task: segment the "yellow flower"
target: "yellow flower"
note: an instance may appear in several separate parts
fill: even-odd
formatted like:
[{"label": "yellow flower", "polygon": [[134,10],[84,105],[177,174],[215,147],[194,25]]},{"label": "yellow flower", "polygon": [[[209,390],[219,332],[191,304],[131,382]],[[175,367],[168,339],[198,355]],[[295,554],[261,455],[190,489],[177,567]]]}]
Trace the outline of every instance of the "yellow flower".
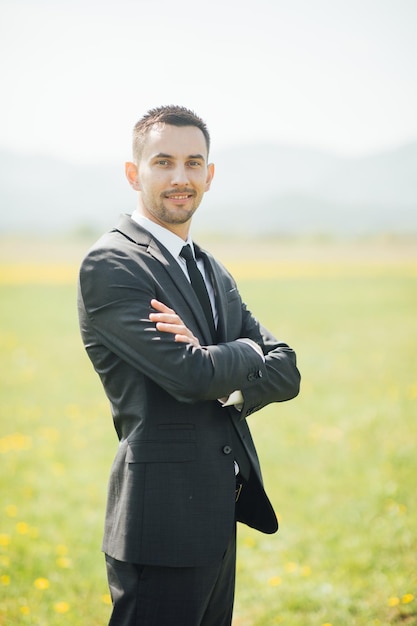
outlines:
[{"label": "yellow flower", "polygon": [[415,599],[414,598],[413,594],[409,593],[407,594],[405,594],[402,598],[402,603],[406,604],[411,602]]},{"label": "yellow flower", "polygon": [[106,593],[108,594],[103,594],[101,598],[103,603],[107,605],[111,605],[112,603],[111,597],[110,594]]},{"label": "yellow flower", "polygon": [[56,546],[55,551],[57,555],[62,556],[66,556],[68,553],[68,548],[66,545],[60,544]]},{"label": "yellow flower", "polygon": [[8,534],[2,533],[0,535],[0,546],[5,547],[7,547],[10,543],[10,537]]},{"label": "yellow flower", "polygon": [[62,476],[65,472],[65,466],[61,463],[56,462],[52,465],[52,469],[55,475],[60,476]]},{"label": "yellow flower", "polygon": [[255,539],[253,538],[254,537],[248,536],[244,538],[243,543],[245,546],[250,548],[255,547],[256,543]]},{"label": "yellow flower", "polygon": [[284,567],[286,572],[292,573],[296,571],[298,567],[296,563],[292,562],[288,562]]},{"label": "yellow flower", "polygon": [[399,598],[397,597],[390,597],[388,600],[388,606],[392,607],[397,606],[400,602]]},{"label": "yellow flower", "polygon": [[0,576],[0,584],[4,586],[8,586],[10,583],[10,576],[8,575],[4,575]]},{"label": "yellow flower", "polygon": [[412,399],[416,399],[417,397],[417,384],[412,384],[414,385],[410,385],[408,389],[408,397]]},{"label": "yellow flower", "polygon": [[59,439],[60,435],[59,431],[55,428],[42,428],[40,431],[41,436],[45,439],[46,439],[48,443],[54,443]]},{"label": "yellow flower", "polygon": [[277,586],[281,584],[282,583],[282,579],[280,576],[276,576],[271,578],[270,578],[268,582],[269,586]]},{"label": "yellow flower", "polygon": [[38,589],[41,590],[45,590],[49,588],[50,584],[48,580],[48,579],[40,577],[41,578],[37,578],[34,582],[34,586]]},{"label": "yellow flower", "polygon": [[12,451],[17,451],[30,449],[32,446],[32,442],[31,438],[27,436],[20,433],[13,433],[0,439],[0,453],[6,453]]},{"label": "yellow flower", "polygon": [[29,531],[29,525],[25,522],[18,522],[16,525],[17,532],[20,534],[27,534]]},{"label": "yellow flower", "polygon": [[307,577],[311,575],[311,570],[310,566],[302,566],[301,571],[301,575]]},{"label": "yellow flower", "polygon": [[73,404],[69,404],[65,407],[66,415],[71,419],[78,419],[82,417],[82,413],[80,408],[79,405]]},{"label": "yellow flower", "polygon": [[62,601],[54,604],[54,610],[58,613],[65,613],[69,611],[70,607],[69,603],[65,602],[66,601]]},{"label": "yellow flower", "polygon": [[17,506],[15,505],[8,505],[5,507],[6,515],[9,517],[16,517],[17,515]]},{"label": "yellow flower", "polygon": [[24,606],[20,607],[20,613],[23,615],[29,615],[30,613],[30,608],[27,606]]},{"label": "yellow flower", "polygon": [[325,623],[323,623],[322,626],[332,626],[332,624],[327,622]]},{"label": "yellow flower", "polygon": [[31,263],[29,264],[0,266],[0,284],[59,284],[72,284],[76,278],[77,272],[76,266],[65,264],[59,264]]},{"label": "yellow flower", "polygon": [[56,561],[58,567],[65,569],[70,568],[72,565],[72,560],[67,557],[58,557]]}]

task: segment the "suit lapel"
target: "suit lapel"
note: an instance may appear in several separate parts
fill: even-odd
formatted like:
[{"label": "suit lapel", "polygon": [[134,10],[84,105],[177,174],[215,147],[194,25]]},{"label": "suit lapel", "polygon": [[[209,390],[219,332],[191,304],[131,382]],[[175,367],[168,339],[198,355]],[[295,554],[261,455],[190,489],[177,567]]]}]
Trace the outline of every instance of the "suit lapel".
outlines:
[{"label": "suit lapel", "polygon": [[169,288],[173,285],[177,291],[179,291],[190,308],[204,342],[208,345],[212,343],[211,334],[203,311],[197,297],[194,292],[189,282],[177,262],[167,249],[146,230],[138,224],[127,215],[122,215],[116,229],[115,229],[138,245],[146,248],[147,253],[157,260],[167,273],[170,279],[169,284],[167,284],[167,295],[169,298]]},{"label": "suit lapel", "polygon": [[205,344],[209,345],[213,343],[210,330],[206,318],[199,301],[194,291],[184,273],[179,266],[176,260],[164,246],[153,239],[148,248],[148,252],[162,264],[175,286],[181,293],[184,299],[187,303],[199,328]]}]

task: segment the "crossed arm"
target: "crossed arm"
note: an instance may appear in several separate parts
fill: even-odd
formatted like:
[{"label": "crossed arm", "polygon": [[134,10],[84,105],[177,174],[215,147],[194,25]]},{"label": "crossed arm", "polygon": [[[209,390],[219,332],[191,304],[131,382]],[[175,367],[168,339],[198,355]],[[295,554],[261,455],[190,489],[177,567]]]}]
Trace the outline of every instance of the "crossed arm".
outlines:
[{"label": "crossed arm", "polygon": [[[200,343],[198,339],[184,323],[180,317],[175,312],[175,311],[156,299],[151,299],[151,306],[159,313],[151,313],[149,316],[150,321],[155,322],[157,330],[174,334],[174,338],[176,342],[181,342],[190,343],[196,347],[200,347]],[[255,342],[248,338],[243,338],[239,340],[249,344],[258,354],[264,360],[263,354],[261,349]]]},{"label": "crossed arm", "polygon": [[[157,330],[174,334],[174,338],[176,342],[183,342],[190,343],[196,347],[200,347],[199,341],[185,325],[182,320],[175,312],[175,311],[156,299],[151,299],[151,305],[158,313],[150,313],[149,317],[150,321],[155,322]],[[239,405],[243,404],[243,399],[241,391],[237,390],[228,397],[218,398],[223,405],[229,404],[234,405]],[[261,358],[264,358],[256,343],[248,339],[246,341],[257,351]]]},{"label": "crossed arm", "polygon": [[156,310],[156,313],[150,313],[149,317],[150,321],[155,322],[157,331],[171,333],[175,335],[174,339],[177,342],[191,343],[194,347],[201,347],[198,339],[184,324],[182,320],[175,312],[175,311],[156,299],[151,299],[151,307]]},{"label": "crossed arm", "polygon": [[[232,333],[236,338],[230,342],[206,346],[200,345],[195,325],[185,318],[185,307],[181,314],[154,297],[155,291],[153,283],[140,279],[128,262],[121,263],[118,255],[113,256],[98,249],[87,256],[80,270],[79,309],[81,330],[86,349],[97,371],[104,380],[118,359],[154,380],[179,401],[191,402],[228,397],[237,389],[241,389],[245,400],[242,416],[247,408],[252,412],[272,402],[284,401],[298,394],[299,376],[293,351],[286,343],[280,342],[254,319],[237,297],[230,303],[238,317],[240,307],[242,318],[240,330],[234,324]],[[163,335],[173,337],[173,342],[163,340]]]}]

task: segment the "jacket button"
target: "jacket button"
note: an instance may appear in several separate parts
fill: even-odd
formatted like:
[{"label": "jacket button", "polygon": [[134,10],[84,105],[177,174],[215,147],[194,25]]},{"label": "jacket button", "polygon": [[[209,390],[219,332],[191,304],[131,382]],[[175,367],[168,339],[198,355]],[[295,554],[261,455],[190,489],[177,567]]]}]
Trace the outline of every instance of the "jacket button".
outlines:
[{"label": "jacket button", "polygon": [[222,452],[226,455],[230,454],[232,452],[232,448],[230,446],[226,445],[222,448]]}]

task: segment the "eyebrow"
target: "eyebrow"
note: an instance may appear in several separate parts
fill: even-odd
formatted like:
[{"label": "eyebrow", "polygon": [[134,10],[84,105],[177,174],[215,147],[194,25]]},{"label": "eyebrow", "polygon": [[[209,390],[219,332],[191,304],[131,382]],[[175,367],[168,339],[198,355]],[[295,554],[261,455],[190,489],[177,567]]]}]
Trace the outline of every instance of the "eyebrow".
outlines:
[{"label": "eyebrow", "polygon": [[205,161],[205,159],[203,155],[199,154],[194,154],[196,155],[189,155],[188,159],[199,159]]},{"label": "eyebrow", "polygon": [[[153,156],[154,159],[161,158],[168,158],[170,159],[175,158],[171,155],[166,153],[159,153]],[[205,159],[203,155],[199,154],[190,154],[192,155],[188,155],[187,159],[198,159],[204,161],[205,161]]]}]

